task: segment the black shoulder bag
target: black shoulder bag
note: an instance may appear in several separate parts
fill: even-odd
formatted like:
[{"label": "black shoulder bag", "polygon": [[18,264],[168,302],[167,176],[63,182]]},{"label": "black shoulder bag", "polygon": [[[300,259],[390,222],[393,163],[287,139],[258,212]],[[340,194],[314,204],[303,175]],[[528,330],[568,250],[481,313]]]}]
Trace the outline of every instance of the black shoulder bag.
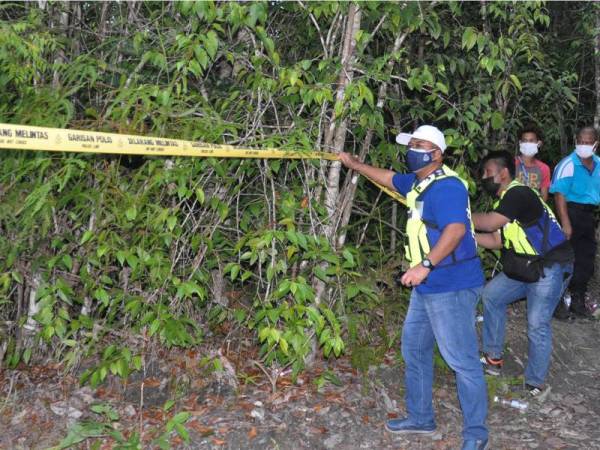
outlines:
[{"label": "black shoulder bag", "polygon": [[537,282],[543,274],[543,256],[546,252],[548,243],[548,237],[550,217],[547,213],[544,228],[542,246],[542,255],[529,255],[516,253],[513,248],[506,249],[502,249],[500,261],[502,265],[504,274],[510,278],[519,281],[530,283]]}]

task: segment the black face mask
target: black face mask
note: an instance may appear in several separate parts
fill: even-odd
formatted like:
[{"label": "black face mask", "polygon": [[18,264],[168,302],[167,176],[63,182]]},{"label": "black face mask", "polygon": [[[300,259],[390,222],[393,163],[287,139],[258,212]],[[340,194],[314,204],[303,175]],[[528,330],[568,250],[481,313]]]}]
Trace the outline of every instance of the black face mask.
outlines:
[{"label": "black face mask", "polygon": [[498,183],[494,182],[494,176],[490,176],[482,179],[482,187],[484,191],[488,194],[492,196],[496,196],[498,191],[500,187],[500,183]]}]

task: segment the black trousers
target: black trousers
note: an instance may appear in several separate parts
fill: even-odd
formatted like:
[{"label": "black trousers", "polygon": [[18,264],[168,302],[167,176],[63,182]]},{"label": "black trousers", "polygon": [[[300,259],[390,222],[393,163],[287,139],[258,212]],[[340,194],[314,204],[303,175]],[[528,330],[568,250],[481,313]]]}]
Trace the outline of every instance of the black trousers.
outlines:
[{"label": "black trousers", "polygon": [[594,272],[594,264],[597,246],[595,233],[597,222],[594,216],[595,205],[585,205],[574,203],[567,203],[567,208],[569,217],[573,231],[570,241],[573,248],[575,257],[574,264],[574,272],[569,287],[572,293],[578,295],[583,295],[587,290],[588,283]]}]

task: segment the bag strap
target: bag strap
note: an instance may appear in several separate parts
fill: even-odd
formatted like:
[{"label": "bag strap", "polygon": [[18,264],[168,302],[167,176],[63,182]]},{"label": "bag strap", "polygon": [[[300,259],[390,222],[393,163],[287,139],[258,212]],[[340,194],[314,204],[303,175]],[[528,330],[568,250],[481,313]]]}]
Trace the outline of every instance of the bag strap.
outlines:
[{"label": "bag strap", "polygon": [[543,234],[542,247],[542,252],[541,257],[542,259],[545,255],[548,249],[547,249],[549,242],[548,236],[549,232],[550,221],[550,217],[547,211],[545,211],[546,220],[545,222]]}]

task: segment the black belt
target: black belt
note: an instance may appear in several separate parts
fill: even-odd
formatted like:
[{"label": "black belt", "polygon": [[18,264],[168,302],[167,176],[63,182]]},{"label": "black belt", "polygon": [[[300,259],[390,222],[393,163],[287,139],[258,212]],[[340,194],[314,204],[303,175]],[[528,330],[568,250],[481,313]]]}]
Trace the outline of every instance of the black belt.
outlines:
[{"label": "black belt", "polygon": [[585,204],[573,202],[568,202],[567,205],[569,207],[580,210],[594,212],[597,207],[597,205],[589,204]]}]

